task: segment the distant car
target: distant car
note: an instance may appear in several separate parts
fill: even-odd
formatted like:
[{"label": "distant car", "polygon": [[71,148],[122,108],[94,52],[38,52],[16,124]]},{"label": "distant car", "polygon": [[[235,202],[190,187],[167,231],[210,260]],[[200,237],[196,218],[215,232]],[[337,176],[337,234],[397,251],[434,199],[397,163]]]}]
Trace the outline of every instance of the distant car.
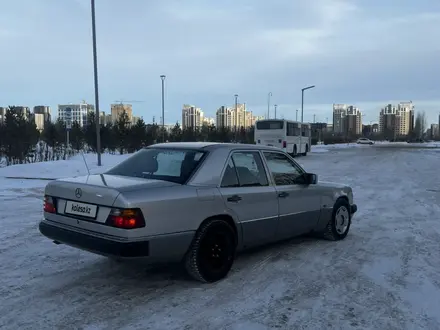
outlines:
[{"label": "distant car", "polygon": [[360,138],[355,142],[358,144],[364,144],[373,145],[374,143],[375,142],[367,138]]},{"label": "distant car", "polygon": [[278,148],[258,145],[210,143],[164,143],[144,148],[105,173],[57,180],[49,183],[45,188],[44,205],[44,218],[39,225],[40,232],[58,244],[62,243],[95,253],[118,259],[145,259],[152,263],[161,262],[182,262],[189,274],[195,279],[205,282],[215,282],[225,277],[231,268],[237,252],[249,248],[311,232],[330,240],[342,240],[348,234],[353,214],[358,210],[353,201],[352,189],[345,185],[317,182],[317,175],[307,172],[286,153]]}]

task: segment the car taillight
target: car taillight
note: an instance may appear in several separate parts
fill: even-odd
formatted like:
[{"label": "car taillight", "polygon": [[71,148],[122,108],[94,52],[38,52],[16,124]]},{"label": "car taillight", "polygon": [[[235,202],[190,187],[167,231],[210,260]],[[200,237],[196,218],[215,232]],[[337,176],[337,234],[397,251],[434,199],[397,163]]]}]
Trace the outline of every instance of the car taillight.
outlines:
[{"label": "car taillight", "polygon": [[44,196],[44,212],[51,213],[56,213],[56,210],[55,201],[52,197],[48,196]]},{"label": "car taillight", "polygon": [[285,140],[284,142],[283,140],[283,148],[286,148],[286,144],[287,145]]},{"label": "car taillight", "polygon": [[132,229],[145,227],[145,222],[144,218],[140,209],[112,209],[105,224],[115,227],[125,229]]}]

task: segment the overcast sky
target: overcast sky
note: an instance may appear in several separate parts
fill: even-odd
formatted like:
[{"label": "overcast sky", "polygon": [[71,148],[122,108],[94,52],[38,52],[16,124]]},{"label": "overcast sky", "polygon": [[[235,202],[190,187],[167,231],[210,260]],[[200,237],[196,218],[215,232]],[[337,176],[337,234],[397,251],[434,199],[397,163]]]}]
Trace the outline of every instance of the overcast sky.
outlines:
[{"label": "overcast sky", "polygon": [[[292,120],[301,103],[301,88],[308,85],[317,85],[306,93],[304,110],[306,121],[312,121],[315,113],[317,121],[332,120],[332,103],[347,103],[359,106],[365,114],[364,122],[377,121],[380,108],[387,103],[413,100],[417,110],[425,110],[430,123],[437,122],[440,109],[440,0],[224,0],[220,1],[204,0],[96,0],[96,9],[100,94],[100,109],[108,112],[112,102],[119,99],[144,101],[133,105],[134,112],[150,122],[155,115],[157,122],[161,115],[161,74],[166,74],[166,123],[180,122],[182,103],[188,103],[201,107],[207,116],[213,116],[220,105],[233,105],[235,93],[256,115],[267,113],[267,93],[272,92],[271,104],[278,104],[278,114]],[[94,104],[90,0],[0,0],[0,105],[50,105],[55,112],[57,104],[77,103],[83,99]]]}]

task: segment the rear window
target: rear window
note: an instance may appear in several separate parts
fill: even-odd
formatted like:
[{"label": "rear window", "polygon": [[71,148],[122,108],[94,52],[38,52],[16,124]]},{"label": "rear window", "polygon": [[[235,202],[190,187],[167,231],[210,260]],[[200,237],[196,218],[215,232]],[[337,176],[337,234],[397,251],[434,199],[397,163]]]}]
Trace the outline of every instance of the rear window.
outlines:
[{"label": "rear window", "polygon": [[106,172],[106,174],[153,179],[173,182],[181,184],[185,183],[203,160],[206,153],[198,150],[169,149],[147,148],[139,151],[113,168]]},{"label": "rear window", "polygon": [[256,128],[259,130],[266,130],[279,129],[283,129],[284,125],[284,122],[282,121],[277,121],[272,120],[268,121],[261,121],[256,123]]}]

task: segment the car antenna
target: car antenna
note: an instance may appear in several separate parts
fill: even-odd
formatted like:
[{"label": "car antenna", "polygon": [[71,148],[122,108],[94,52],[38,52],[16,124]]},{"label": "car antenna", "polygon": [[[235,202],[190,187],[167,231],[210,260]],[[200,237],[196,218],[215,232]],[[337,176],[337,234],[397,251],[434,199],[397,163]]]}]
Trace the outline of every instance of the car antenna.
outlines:
[{"label": "car antenna", "polygon": [[88,175],[90,175],[90,171],[87,163],[83,152],[81,152],[81,154],[83,158],[86,168],[88,172]]}]

